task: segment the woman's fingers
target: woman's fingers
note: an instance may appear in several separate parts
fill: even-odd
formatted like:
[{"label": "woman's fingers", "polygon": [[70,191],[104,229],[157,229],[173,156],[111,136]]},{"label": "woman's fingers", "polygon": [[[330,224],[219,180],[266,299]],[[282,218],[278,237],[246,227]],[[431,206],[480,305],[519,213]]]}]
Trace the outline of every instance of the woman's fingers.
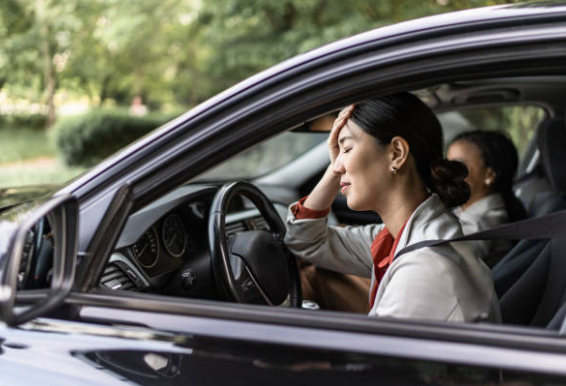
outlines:
[{"label": "woman's fingers", "polygon": [[354,105],[350,105],[343,109],[339,114],[334,123],[328,139],[329,152],[331,163],[334,163],[339,151],[338,138],[339,134],[341,130],[344,126],[349,118],[350,118],[355,107]]},{"label": "woman's fingers", "polygon": [[355,107],[353,104],[346,107],[340,112],[339,117],[350,117]]}]

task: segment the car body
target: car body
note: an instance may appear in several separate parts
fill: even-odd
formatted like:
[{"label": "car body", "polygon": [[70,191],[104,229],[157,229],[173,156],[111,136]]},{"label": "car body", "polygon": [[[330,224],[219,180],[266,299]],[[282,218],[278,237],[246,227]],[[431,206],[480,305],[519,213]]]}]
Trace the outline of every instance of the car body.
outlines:
[{"label": "car body", "polygon": [[[549,117],[565,116],[566,4],[542,2],[488,8],[448,14],[397,24],[345,39],[284,62],[237,85],[151,133],[47,197],[4,212],[0,243],[1,319],[6,323],[1,328],[0,378],[6,383],[29,384],[238,384],[373,383],[396,384],[566,384],[566,343],[562,330],[491,324],[460,324],[371,318],[361,315],[224,302],[231,297],[218,288],[219,273],[210,266],[211,208],[222,181],[202,180],[202,175],[222,162],[270,138],[351,103],[395,91],[419,91],[434,98],[429,103],[438,113],[460,107],[533,103],[541,105]],[[282,216],[287,205],[308,191],[328,163],[323,143],[281,168],[253,178]],[[26,236],[33,229],[38,250],[45,247],[49,232],[36,227],[47,218],[57,237],[53,250],[53,277],[31,289],[17,287]],[[166,222],[179,231],[178,218],[184,219],[194,238],[190,261],[177,258],[189,249],[188,242],[168,253],[167,263],[136,258],[173,243],[159,241]],[[261,220],[267,216],[242,199],[235,199],[226,217],[226,232],[231,224],[249,230],[264,229]],[[348,213],[338,201],[334,212],[342,222],[378,221],[374,216]],[[521,173],[528,178],[537,152],[527,149]],[[120,281],[109,277],[112,264],[120,270]],[[468,95],[464,102],[456,97]]]}]

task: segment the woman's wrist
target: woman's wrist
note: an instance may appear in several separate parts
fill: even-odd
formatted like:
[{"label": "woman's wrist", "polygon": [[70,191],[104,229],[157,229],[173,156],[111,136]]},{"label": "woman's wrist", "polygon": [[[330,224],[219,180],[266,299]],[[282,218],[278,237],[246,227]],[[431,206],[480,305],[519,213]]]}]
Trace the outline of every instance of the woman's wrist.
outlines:
[{"label": "woman's wrist", "polygon": [[340,175],[335,173],[330,165],[321,179],[303,204],[307,208],[318,211],[320,210],[324,210],[330,207],[338,192],[340,187]]}]

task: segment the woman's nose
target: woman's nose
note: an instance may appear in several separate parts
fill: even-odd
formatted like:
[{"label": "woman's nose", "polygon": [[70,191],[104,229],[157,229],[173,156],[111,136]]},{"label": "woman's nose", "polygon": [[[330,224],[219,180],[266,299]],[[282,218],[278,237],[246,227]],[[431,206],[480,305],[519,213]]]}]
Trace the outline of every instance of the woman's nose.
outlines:
[{"label": "woman's nose", "polygon": [[336,158],[333,165],[333,171],[338,174],[344,174],[345,172],[344,166],[342,160],[342,154],[339,154]]}]

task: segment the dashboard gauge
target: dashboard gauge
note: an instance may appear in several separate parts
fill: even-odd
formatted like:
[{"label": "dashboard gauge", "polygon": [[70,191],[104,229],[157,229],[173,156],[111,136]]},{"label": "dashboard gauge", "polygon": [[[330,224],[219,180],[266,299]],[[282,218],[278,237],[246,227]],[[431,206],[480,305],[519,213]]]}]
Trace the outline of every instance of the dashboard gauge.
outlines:
[{"label": "dashboard gauge", "polygon": [[187,237],[182,219],[177,215],[170,215],[165,220],[162,227],[163,235],[163,241],[166,249],[173,257],[181,257],[185,251],[187,242]]},{"label": "dashboard gauge", "polygon": [[134,245],[132,248],[134,254],[136,258],[142,266],[146,268],[150,268],[154,266],[157,262],[159,251],[158,237],[156,232],[152,227],[147,231],[146,231]]}]

